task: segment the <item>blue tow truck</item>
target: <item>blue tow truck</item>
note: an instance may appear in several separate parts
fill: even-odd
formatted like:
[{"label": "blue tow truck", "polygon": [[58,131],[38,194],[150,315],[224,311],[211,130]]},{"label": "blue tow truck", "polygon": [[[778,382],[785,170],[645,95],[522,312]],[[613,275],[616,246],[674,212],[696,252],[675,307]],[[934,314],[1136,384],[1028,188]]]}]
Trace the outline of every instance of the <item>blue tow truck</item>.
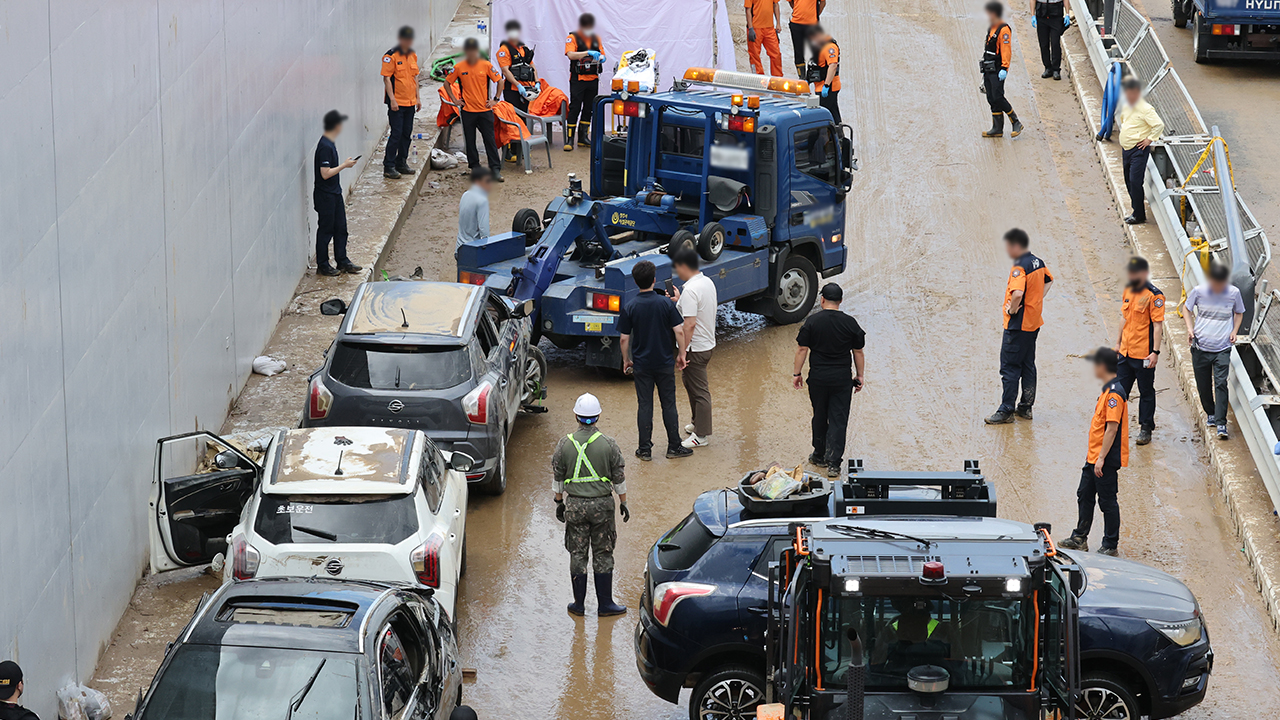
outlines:
[{"label": "blue tow truck", "polygon": [[[634,264],[647,259],[656,265],[658,286],[673,278],[670,257],[681,248],[692,247],[701,255],[701,271],[715,282],[719,300],[785,324],[802,320],[813,307],[820,278],[841,273],[846,264],[845,201],[856,165],[850,128],[835,123],[803,81],[693,67],[667,92],[644,94],[615,80],[612,94],[596,98],[589,193],[572,173],[562,196],[552,199],[543,213],[524,208],[515,215],[512,231],[460,245],[456,253],[459,281],[494,288],[518,300],[535,300],[534,332],[566,350],[585,343],[587,365],[620,370],[622,363],[617,324],[620,309],[638,291],[631,274]],[[608,113],[617,129],[606,132]]]},{"label": "blue tow truck", "polygon": [[1214,60],[1241,59],[1273,60],[1280,58],[1280,0],[1171,0],[1175,27],[1184,28],[1192,24],[1194,57],[1197,64]]}]

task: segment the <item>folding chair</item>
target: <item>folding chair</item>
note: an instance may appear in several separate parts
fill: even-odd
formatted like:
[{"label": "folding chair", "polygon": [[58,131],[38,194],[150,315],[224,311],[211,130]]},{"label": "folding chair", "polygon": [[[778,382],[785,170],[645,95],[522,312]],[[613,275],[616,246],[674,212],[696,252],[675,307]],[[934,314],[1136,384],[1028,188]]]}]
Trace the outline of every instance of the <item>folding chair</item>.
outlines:
[{"label": "folding chair", "polygon": [[[518,142],[521,148],[521,153],[526,174],[532,174],[531,155],[532,148],[540,145],[545,147],[548,159],[548,167],[552,168],[551,141],[551,131],[550,124],[557,116],[547,118],[535,115],[513,108],[517,115],[524,123],[528,131],[528,137],[522,132]],[[496,117],[498,121],[516,128],[516,124]]]}]

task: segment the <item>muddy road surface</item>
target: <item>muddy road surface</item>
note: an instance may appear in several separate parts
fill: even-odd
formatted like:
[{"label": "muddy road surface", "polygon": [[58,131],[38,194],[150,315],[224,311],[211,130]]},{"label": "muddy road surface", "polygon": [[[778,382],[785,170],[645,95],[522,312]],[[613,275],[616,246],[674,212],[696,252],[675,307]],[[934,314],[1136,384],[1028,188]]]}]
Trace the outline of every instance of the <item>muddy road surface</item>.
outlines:
[{"label": "muddy road surface", "polygon": [[[831,0],[822,21],[843,47],[841,113],[854,130],[862,169],[847,200],[848,270],[834,279],[846,290],[844,307],[867,329],[867,388],[854,397],[848,452],[872,469],[960,470],[964,459],[976,458],[997,486],[1003,517],[1050,522],[1062,536],[1074,525],[1076,485],[1085,454],[1086,429],[1100,385],[1081,355],[1116,338],[1124,261],[1130,253],[1070,83],[1042,79],[1030,20],[1022,10],[1013,17],[1016,50],[1006,92],[1027,128],[1018,139],[984,140],[978,135],[991,121],[976,68],[985,29],[979,3],[968,0]],[[508,492],[499,498],[473,497],[469,509],[468,572],[460,587],[459,626],[465,665],[478,671],[463,696],[483,718],[676,719],[688,713],[651,695],[636,672],[632,640],[647,551],[656,539],[688,513],[695,496],[773,461],[800,463],[810,451],[808,394],[789,387],[796,329],[722,307],[710,373],[714,404],[713,444],[688,459],[636,462],[635,391],[624,380],[585,370],[582,352],[550,348],[549,413],[521,418],[510,444]],[[1280,712],[1280,649],[1204,462],[1203,437],[1170,369],[1157,373],[1159,405],[1154,442],[1133,450],[1121,476],[1122,555],[1160,567],[1187,582],[1201,601],[1218,656],[1207,700],[1185,718],[1255,718]],[[554,513],[548,455],[559,437],[572,429],[571,403],[580,392],[595,392],[605,407],[600,429],[618,438],[626,457],[632,520],[618,529],[616,598],[631,610],[624,617],[597,619],[591,596],[586,619],[568,616],[568,558]],[[987,428],[981,419],[998,405],[1002,293],[1009,264],[999,238],[1014,226],[1024,228],[1055,276],[1038,351],[1040,378],[1034,421]],[[458,196],[466,183],[458,171],[434,174],[384,266],[393,276],[423,265],[427,278],[452,280]],[[493,195],[492,232],[502,232],[520,207],[539,209],[563,187],[565,171],[586,171],[586,152],[554,150],[554,171],[545,170],[545,154],[532,177],[512,169]],[[98,681],[124,697],[149,679],[163,646],[128,636],[128,617]],[[156,613],[180,613],[208,582],[188,579],[185,594],[165,587]],[[735,35],[744,40],[738,4],[734,6]],[[1155,277],[1173,293],[1176,278]],[[682,423],[689,410],[681,390]]]}]

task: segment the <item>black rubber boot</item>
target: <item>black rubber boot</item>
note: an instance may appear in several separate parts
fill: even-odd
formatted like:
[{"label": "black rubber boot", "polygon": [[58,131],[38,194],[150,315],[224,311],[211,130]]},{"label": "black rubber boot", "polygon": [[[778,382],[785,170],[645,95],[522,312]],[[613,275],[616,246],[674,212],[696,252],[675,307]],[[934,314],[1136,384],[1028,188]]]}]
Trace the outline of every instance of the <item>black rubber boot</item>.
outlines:
[{"label": "black rubber boot", "polygon": [[627,612],[626,608],[615,603],[612,598],[612,573],[595,573],[594,580],[598,606],[598,615],[602,617],[621,615]]},{"label": "black rubber boot", "polygon": [[574,598],[574,602],[567,605],[567,611],[571,614],[582,617],[585,613],[584,603],[586,595],[587,583],[587,574],[571,574],[571,581]]},{"label": "black rubber boot", "polygon": [[991,129],[982,133],[983,137],[1003,137],[1003,114],[999,113],[992,113],[992,120],[993,124]]},{"label": "black rubber boot", "polygon": [[1010,112],[1008,113],[1011,123],[1011,137],[1018,137],[1024,129],[1015,112]]},{"label": "black rubber boot", "polygon": [[581,147],[590,147],[591,143],[590,126],[590,122],[579,122],[577,129],[577,145]]},{"label": "black rubber boot", "polygon": [[573,142],[574,130],[573,126],[567,126],[565,129],[565,134],[563,150],[567,152],[573,150]]}]

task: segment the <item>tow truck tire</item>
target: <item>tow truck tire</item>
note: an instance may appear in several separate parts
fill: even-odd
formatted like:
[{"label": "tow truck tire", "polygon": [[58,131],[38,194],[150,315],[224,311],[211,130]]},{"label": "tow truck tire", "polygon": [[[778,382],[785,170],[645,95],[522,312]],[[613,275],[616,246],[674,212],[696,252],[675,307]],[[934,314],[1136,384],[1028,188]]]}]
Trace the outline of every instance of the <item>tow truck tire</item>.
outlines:
[{"label": "tow truck tire", "polygon": [[1172,15],[1174,27],[1183,28],[1187,27],[1189,16],[1187,9],[1187,0],[1172,0]]},{"label": "tow truck tire", "polygon": [[1193,31],[1193,53],[1195,62],[1199,64],[1209,63],[1209,59],[1206,48],[1202,48],[1202,38],[1207,31],[1206,24],[1203,17],[1199,12],[1195,12],[1194,16]]},{"label": "tow truck tire", "polygon": [[706,674],[694,688],[689,701],[689,720],[719,720],[738,717],[751,718],[755,716],[755,706],[764,699],[765,681],[761,671],[740,665],[729,665]]},{"label": "tow truck tire", "polygon": [[512,231],[525,234],[525,247],[535,245],[540,238],[543,231],[543,223],[536,210],[525,208],[516,213],[513,220]]},{"label": "tow truck tire", "polygon": [[1142,714],[1141,706],[1130,688],[1116,676],[1106,673],[1086,673],[1081,680],[1081,689],[1076,702],[1076,717],[1081,718],[1105,718],[1109,720],[1139,720]]},{"label": "tow truck tire", "polygon": [[503,495],[506,488],[506,433],[502,432],[499,438],[498,452],[494,467],[484,479],[478,484],[476,489],[482,494],[493,496]]},{"label": "tow truck tire", "polygon": [[727,231],[722,225],[716,222],[709,222],[702,230],[697,239],[697,249],[700,256],[705,262],[713,262],[720,256],[727,242]]},{"label": "tow truck tire", "polygon": [[778,324],[792,324],[805,318],[813,307],[818,291],[818,274],[812,263],[803,256],[793,254],[788,256],[784,262],[779,278],[778,287],[772,299],[769,315]]},{"label": "tow truck tire", "polygon": [[669,242],[667,252],[669,256],[673,258],[682,248],[697,249],[697,239],[695,235],[689,231],[684,229],[679,229],[673,234]]}]

